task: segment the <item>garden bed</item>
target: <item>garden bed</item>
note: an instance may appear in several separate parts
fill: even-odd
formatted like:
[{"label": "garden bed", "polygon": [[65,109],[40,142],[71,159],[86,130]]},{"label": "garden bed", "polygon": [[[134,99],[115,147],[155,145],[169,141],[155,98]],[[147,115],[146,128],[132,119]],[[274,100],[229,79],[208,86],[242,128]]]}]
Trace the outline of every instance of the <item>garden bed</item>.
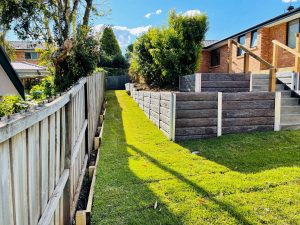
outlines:
[{"label": "garden bed", "polygon": [[93,202],[94,192],[94,188],[96,180],[96,173],[100,155],[100,147],[103,133],[104,125],[104,120],[106,112],[105,106],[106,102],[105,102],[100,116],[99,117],[99,125],[96,132],[94,140],[94,150],[91,151],[87,169],[85,172],[78,201],[77,204],[75,219],[74,218],[73,224],[80,225],[86,225],[90,224],[90,216],[92,208]]}]

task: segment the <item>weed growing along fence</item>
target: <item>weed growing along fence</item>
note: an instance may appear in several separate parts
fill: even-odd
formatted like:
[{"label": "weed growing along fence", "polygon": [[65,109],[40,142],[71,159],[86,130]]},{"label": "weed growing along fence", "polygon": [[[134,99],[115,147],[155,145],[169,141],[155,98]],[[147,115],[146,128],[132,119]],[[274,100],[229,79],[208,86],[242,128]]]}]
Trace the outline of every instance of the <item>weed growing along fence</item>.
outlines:
[{"label": "weed growing along fence", "polygon": [[92,146],[104,97],[104,88],[105,78],[103,74],[97,74],[80,80],[76,86],[52,102],[36,110],[13,117],[8,121],[0,121],[0,168],[1,172],[0,179],[0,218],[1,224],[13,225],[32,225],[37,224],[41,225],[52,224],[58,225],[69,224],[75,212],[77,202],[85,169]]}]

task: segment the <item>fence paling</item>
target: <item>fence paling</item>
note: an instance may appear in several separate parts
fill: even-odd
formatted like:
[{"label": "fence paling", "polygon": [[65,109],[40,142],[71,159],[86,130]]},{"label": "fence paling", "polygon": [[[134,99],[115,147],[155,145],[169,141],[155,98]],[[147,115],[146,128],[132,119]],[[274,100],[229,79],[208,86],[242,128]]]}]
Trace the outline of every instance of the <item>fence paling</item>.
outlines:
[{"label": "fence paling", "polygon": [[69,91],[52,102],[37,110],[23,114],[5,123],[0,121],[0,166],[1,172],[0,181],[0,221],[8,225],[45,224],[69,224],[74,214],[80,188],[88,157],[88,153],[91,149],[91,143],[95,134],[104,97],[104,75],[97,74],[83,79]]}]

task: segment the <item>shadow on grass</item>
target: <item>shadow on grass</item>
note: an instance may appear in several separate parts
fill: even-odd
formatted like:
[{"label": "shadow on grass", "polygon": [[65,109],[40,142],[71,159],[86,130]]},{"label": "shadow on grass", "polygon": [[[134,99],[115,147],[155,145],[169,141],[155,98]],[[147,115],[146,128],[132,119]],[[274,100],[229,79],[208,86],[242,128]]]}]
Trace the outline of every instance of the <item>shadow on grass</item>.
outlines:
[{"label": "shadow on grass", "polygon": [[199,194],[204,196],[214,203],[220,206],[221,209],[227,212],[241,224],[247,225],[253,224],[235,210],[235,207],[218,200],[214,197],[206,190],[195,183],[186,178],[185,176],[174,170],[160,163],[160,162],[144,152],[140,150],[134,146],[130,145],[128,145],[130,148],[150,161],[155,165],[161,169],[171,174],[181,181],[187,184]]},{"label": "shadow on grass", "polygon": [[108,103],[104,127],[103,142],[101,146],[100,161],[97,170],[97,176],[92,214],[92,224],[115,224],[122,225],[129,224],[134,225],[147,224],[151,225],[158,224],[183,224],[181,218],[169,211],[166,205],[160,204],[156,209],[154,206],[159,199],[149,188],[146,183],[135,175],[130,168],[129,163],[129,158],[136,157],[128,152],[122,118],[122,109],[118,103],[118,99],[115,92],[107,92]]},{"label": "shadow on grass", "polygon": [[179,142],[178,144],[192,152],[198,151],[200,156],[224,166],[232,170],[243,173],[255,173],[267,170],[275,169],[281,167],[287,167],[300,166],[300,131],[287,131],[285,132],[256,132],[244,134],[225,135],[219,138],[204,140],[189,141]]}]

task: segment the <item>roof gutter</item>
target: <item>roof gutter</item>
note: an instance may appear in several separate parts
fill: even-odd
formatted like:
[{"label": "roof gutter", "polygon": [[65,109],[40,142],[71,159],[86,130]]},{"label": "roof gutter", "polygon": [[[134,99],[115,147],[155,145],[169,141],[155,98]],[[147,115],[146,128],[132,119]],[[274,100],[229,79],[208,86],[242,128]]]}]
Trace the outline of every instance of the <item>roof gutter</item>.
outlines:
[{"label": "roof gutter", "polygon": [[224,42],[230,39],[232,39],[258,29],[265,26],[269,25],[280,20],[285,19],[296,14],[300,12],[300,7],[299,7],[294,10],[290,12],[285,13],[281,15],[266,21],[250,28],[240,32],[231,36],[221,40],[211,45],[204,47],[203,50],[208,50],[212,48],[214,48],[214,46],[218,46]]}]

